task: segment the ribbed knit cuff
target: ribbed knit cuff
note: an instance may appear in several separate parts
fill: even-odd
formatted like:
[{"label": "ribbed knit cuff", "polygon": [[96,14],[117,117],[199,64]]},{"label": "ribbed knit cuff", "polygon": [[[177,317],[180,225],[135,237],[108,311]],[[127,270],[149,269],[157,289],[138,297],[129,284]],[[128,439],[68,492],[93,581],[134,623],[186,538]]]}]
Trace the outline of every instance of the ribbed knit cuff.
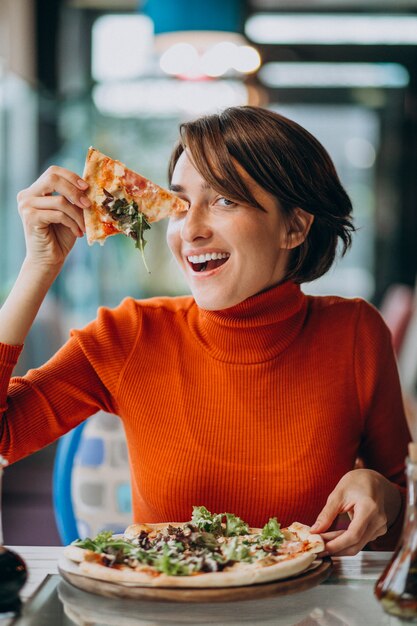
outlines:
[{"label": "ribbed knit cuff", "polygon": [[4,411],[6,407],[5,405],[6,401],[9,382],[13,371],[23,347],[22,345],[16,346],[0,343],[0,412]]},{"label": "ribbed knit cuff", "polygon": [[13,345],[5,344],[0,342],[0,367],[9,367],[13,368],[16,364],[21,353],[24,345]]},{"label": "ribbed knit cuff", "polygon": [[7,367],[9,365],[15,366],[19,357],[19,356],[23,349],[23,345],[16,346],[12,346],[7,343],[0,343],[0,363],[3,367]]}]

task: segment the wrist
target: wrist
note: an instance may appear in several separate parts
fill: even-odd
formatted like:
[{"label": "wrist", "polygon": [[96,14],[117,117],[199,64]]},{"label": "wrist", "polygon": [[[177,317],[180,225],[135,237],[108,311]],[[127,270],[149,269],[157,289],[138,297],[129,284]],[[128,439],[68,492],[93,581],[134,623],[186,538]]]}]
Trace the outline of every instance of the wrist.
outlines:
[{"label": "wrist", "polygon": [[45,283],[48,288],[54,281],[62,269],[63,263],[51,264],[34,261],[29,257],[25,257],[21,268],[20,275],[27,277],[39,284]]}]

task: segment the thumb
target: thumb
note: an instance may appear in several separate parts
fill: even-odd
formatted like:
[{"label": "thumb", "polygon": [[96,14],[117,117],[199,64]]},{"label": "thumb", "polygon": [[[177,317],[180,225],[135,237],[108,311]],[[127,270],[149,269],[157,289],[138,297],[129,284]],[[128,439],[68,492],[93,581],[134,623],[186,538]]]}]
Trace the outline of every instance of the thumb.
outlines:
[{"label": "thumb", "polygon": [[337,501],[338,500],[328,500],[328,501],[322,510],[317,517],[315,522],[311,527],[312,532],[320,533],[324,532],[329,529],[335,519],[341,510]]}]

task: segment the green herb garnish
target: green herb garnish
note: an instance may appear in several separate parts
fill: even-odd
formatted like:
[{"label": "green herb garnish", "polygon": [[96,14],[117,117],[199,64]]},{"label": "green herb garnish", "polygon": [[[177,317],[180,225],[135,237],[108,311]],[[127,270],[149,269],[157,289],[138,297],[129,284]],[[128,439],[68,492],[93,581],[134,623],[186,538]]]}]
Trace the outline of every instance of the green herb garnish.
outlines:
[{"label": "green herb garnish", "polygon": [[190,567],[185,563],[176,555],[171,554],[169,547],[166,544],[163,548],[162,555],[158,559],[154,561],[153,565],[157,571],[159,571],[167,575],[180,576],[185,576],[190,574]]},{"label": "green herb garnish", "polygon": [[282,543],[285,537],[280,528],[280,525],[275,517],[274,518],[270,518],[263,528],[261,534],[261,542],[267,542],[272,543],[276,546]]},{"label": "green herb garnish", "polygon": [[102,531],[93,539],[88,537],[84,539],[77,539],[71,544],[81,548],[82,548],[97,552],[100,552],[109,547],[116,549],[123,549],[127,551],[131,550],[132,546],[130,543],[120,538],[113,538],[113,531]]},{"label": "green herb garnish", "polygon": [[191,521],[198,529],[211,533],[215,535],[223,535],[221,523],[223,515],[221,514],[212,514],[208,511],[206,507],[202,506],[194,506]]},{"label": "green herb garnish", "polygon": [[135,239],[135,245],[141,252],[143,262],[148,273],[151,273],[147,265],[144,253],[144,248],[147,242],[144,237],[144,232],[152,228],[143,213],[139,211],[138,204],[133,200],[129,202],[124,198],[114,198],[107,190],[103,189],[106,198],[103,202],[102,205],[110,214],[113,219],[118,222],[122,231],[131,236]]},{"label": "green herb garnish", "polygon": [[[219,535],[228,536],[245,535],[249,533],[249,525],[236,515],[228,513],[213,514],[208,511],[206,507],[202,506],[198,507],[193,507],[193,512],[191,522],[200,530]],[[221,523],[225,520],[225,523]]]},{"label": "green herb garnish", "polygon": [[245,535],[249,534],[249,527],[247,523],[237,516],[229,513],[225,513],[226,520],[226,524],[225,535],[228,536]]},{"label": "green herb garnish", "polygon": [[136,222],[132,226],[134,227],[136,234],[136,239],[135,246],[140,250],[142,257],[143,262],[148,273],[150,273],[146,261],[144,253],[144,248],[147,242],[144,238],[144,231],[149,230],[151,227],[145,217],[143,213],[138,212]]},{"label": "green herb garnish", "polygon": [[254,560],[250,553],[249,547],[243,543],[239,543],[239,540],[237,536],[235,536],[227,543],[222,546],[222,552],[226,559],[232,561],[236,561],[251,562]]}]

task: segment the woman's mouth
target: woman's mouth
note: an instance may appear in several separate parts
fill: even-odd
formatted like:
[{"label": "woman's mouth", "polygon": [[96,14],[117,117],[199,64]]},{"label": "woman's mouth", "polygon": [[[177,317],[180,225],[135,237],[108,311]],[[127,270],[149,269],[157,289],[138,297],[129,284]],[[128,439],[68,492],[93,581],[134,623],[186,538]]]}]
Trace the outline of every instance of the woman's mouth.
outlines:
[{"label": "woman's mouth", "polygon": [[193,255],[187,256],[187,260],[189,263],[193,271],[197,273],[209,271],[215,269],[223,264],[227,261],[231,254],[227,253],[214,252],[212,253],[207,253],[199,255]]}]

